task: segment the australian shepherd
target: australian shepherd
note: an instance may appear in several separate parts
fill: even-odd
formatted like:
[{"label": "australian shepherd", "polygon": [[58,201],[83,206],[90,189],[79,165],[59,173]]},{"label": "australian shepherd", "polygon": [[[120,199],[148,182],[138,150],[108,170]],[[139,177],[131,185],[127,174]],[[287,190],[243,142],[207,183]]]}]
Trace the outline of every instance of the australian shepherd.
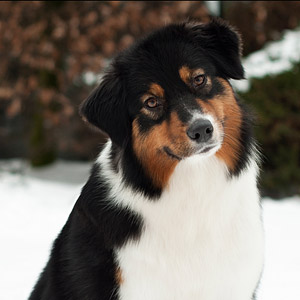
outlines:
[{"label": "australian shepherd", "polygon": [[257,153],[252,135],[250,113],[233,92],[229,79],[243,79],[244,73],[240,58],[241,44],[239,35],[225,21],[213,20],[205,24],[187,22],[165,26],[142,39],[116,57],[111,64],[102,81],[81,106],[81,113],[85,120],[108,134],[109,138],[93,167],[90,175],[64,227],[54,243],[50,258],[31,295],[32,300],[252,300],[261,275],[263,263],[263,234],[259,193],[257,187]]}]

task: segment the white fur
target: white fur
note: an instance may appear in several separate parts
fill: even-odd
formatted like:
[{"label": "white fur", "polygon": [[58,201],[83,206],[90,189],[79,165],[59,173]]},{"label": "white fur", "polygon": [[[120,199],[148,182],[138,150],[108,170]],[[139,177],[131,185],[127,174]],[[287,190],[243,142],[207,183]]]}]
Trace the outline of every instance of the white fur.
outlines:
[{"label": "white fur", "polygon": [[140,214],[144,221],[144,229],[139,241],[130,241],[122,248],[117,250],[117,258],[124,281],[120,286],[119,293],[120,300],[250,300],[261,273],[263,261],[263,237],[260,210],[259,196],[256,185],[257,167],[254,159],[238,178],[228,179],[226,165],[214,156],[206,157],[199,155],[181,161],[177,166],[159,200],[150,200],[124,186],[121,181],[121,174],[116,174],[111,170],[108,155],[111,145],[109,141],[98,161],[104,167],[101,176],[107,177],[107,181],[111,186],[111,193],[114,203],[127,207]]}]

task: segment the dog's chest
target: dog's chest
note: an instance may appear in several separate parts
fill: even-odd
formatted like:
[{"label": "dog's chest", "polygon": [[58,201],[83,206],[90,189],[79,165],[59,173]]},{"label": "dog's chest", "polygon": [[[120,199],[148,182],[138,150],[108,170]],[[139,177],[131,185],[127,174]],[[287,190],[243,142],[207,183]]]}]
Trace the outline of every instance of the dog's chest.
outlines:
[{"label": "dog's chest", "polygon": [[262,259],[262,239],[258,200],[255,189],[250,189],[246,194],[242,193],[243,186],[223,186],[214,182],[201,191],[198,186],[192,184],[187,189],[184,185],[184,177],[181,182],[176,180],[171,182],[171,186],[157,202],[133,203],[132,207],[141,214],[144,220],[144,232],[138,241],[127,243],[117,254],[117,258],[122,274],[123,281],[119,290],[119,300],[185,300],[250,300],[261,271]]}]

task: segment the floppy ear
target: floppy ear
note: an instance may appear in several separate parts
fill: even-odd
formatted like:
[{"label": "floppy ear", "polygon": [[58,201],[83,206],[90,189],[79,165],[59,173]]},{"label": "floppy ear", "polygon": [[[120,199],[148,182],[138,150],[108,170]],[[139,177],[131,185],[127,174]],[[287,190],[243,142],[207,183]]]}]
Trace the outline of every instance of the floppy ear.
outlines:
[{"label": "floppy ear", "polygon": [[80,107],[80,113],[83,118],[93,125],[99,128],[103,131],[108,134],[112,141],[120,146],[122,146],[128,135],[129,131],[129,120],[126,103],[124,84],[115,72],[111,71],[105,75],[103,80],[100,84],[89,96],[82,104]]},{"label": "floppy ear", "polygon": [[242,45],[240,35],[224,20],[217,18],[213,18],[211,22],[206,24],[195,25],[187,24],[193,39],[205,52],[212,59],[219,69],[227,78],[240,79],[244,79],[244,71],[240,60],[242,49]]}]

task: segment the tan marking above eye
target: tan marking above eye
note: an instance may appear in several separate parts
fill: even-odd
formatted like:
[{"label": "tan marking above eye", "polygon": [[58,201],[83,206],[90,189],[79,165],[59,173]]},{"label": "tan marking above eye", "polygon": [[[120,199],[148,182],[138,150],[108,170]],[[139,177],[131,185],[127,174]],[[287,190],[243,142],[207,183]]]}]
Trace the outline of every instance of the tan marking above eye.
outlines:
[{"label": "tan marking above eye", "polygon": [[204,75],[205,77],[205,72],[202,68],[192,69],[191,69],[186,66],[182,66],[179,70],[179,74],[181,79],[188,85],[190,85],[194,78],[198,76]]},{"label": "tan marking above eye", "polygon": [[149,88],[148,93],[149,94],[151,94],[156,96],[160,98],[164,98],[165,93],[163,88],[158,84],[156,83],[152,83]]},{"label": "tan marking above eye", "polygon": [[200,68],[193,70],[193,71],[191,75],[193,77],[195,77],[201,75],[205,75],[205,71],[201,68]]},{"label": "tan marking above eye", "polygon": [[188,85],[190,81],[191,73],[192,75],[192,70],[190,69],[186,66],[182,66],[179,70],[179,74],[181,79]]}]

